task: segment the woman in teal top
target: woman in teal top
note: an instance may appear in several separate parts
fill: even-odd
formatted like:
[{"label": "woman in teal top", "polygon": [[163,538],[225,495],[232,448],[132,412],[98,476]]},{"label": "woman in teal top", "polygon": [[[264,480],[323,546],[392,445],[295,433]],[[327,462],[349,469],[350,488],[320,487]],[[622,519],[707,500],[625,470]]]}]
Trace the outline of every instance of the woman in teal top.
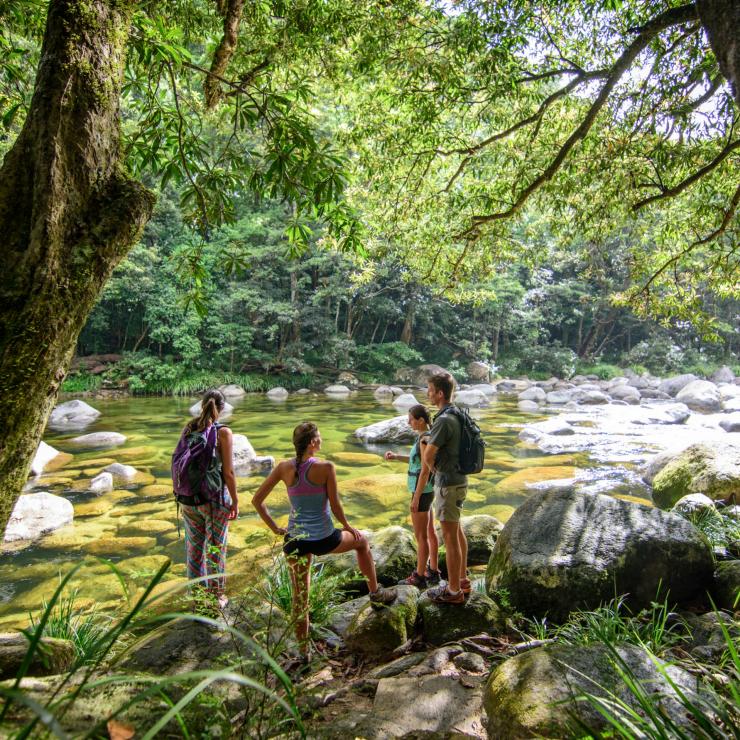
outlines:
[{"label": "woman in teal top", "polygon": [[425,407],[419,404],[409,408],[408,423],[419,436],[412,447],[409,455],[403,455],[388,451],[385,455],[386,460],[408,461],[408,490],[412,495],[410,508],[415,537],[417,542],[417,566],[415,571],[399,583],[416,586],[421,589],[433,584],[439,583],[440,577],[438,566],[438,541],[433,519],[433,513],[431,507],[434,497],[433,482],[431,472],[423,460],[421,448],[426,442],[430,427],[430,417]]}]

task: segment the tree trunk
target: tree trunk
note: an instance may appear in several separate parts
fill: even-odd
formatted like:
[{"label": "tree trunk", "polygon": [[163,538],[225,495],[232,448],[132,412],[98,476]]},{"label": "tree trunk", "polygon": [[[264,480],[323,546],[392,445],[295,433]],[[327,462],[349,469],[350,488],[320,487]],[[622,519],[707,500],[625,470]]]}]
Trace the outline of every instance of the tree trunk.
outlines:
[{"label": "tree trunk", "polygon": [[401,334],[400,341],[407,345],[411,345],[413,334],[413,326],[416,309],[416,297],[412,296],[407,304],[404,323]]},{"label": "tree trunk", "polygon": [[292,332],[291,339],[293,343],[298,343],[300,339],[300,311],[299,300],[298,283],[297,268],[290,270],[290,298],[293,311]]},{"label": "tree trunk", "polygon": [[708,38],[717,60],[723,76],[729,81],[736,104],[740,107],[740,2],[736,0],[698,0],[697,7],[702,24],[707,32]]},{"label": "tree trunk", "polygon": [[72,357],[77,338],[107,278],[137,239],[153,208],[154,195],[126,175],[120,161],[120,120],[119,101],[132,2],[92,0],[51,0],[35,89],[26,123],[0,169],[0,231],[4,237],[4,247],[0,254],[0,301],[4,307],[0,333],[0,416],[3,420],[0,436],[0,532],[4,531],[13,506],[27,478],[32,459]]}]

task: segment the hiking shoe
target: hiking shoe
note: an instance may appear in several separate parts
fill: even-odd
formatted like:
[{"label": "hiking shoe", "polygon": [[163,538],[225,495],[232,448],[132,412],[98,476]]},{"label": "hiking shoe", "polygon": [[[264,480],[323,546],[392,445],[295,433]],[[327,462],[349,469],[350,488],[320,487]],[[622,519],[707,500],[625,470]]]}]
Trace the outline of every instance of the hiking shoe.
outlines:
[{"label": "hiking shoe", "polygon": [[466,596],[470,594],[472,590],[472,584],[469,578],[465,577],[460,580],[460,589]]},{"label": "hiking shoe", "polygon": [[439,591],[435,589],[433,594],[429,594],[429,598],[436,603],[459,604],[463,604],[465,601],[465,597],[464,592],[460,591],[454,595],[446,586]]},{"label": "hiking shoe", "polygon": [[427,585],[427,581],[424,576],[420,576],[416,570],[414,570],[411,575],[406,578],[399,581],[399,585],[409,585],[414,586],[420,590],[426,589]]},{"label": "hiking shoe", "polygon": [[372,606],[379,606],[388,605],[394,602],[397,596],[397,592],[395,588],[387,588],[380,586],[378,590],[369,594],[369,599]]},{"label": "hiking shoe", "polygon": [[437,585],[440,583],[442,576],[441,572],[438,570],[431,570],[428,565],[425,570],[424,577],[428,585]]}]

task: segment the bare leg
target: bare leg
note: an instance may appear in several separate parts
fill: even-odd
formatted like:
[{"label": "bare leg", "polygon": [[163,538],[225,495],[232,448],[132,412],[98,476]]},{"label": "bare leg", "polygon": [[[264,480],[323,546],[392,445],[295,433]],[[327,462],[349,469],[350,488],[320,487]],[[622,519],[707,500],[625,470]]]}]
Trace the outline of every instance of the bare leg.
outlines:
[{"label": "bare leg", "polygon": [[460,534],[461,528],[458,522],[451,522],[441,521],[442,532],[446,550],[446,556],[448,579],[448,587],[450,591],[455,592],[460,591],[460,574],[462,559]]},{"label": "bare leg", "polygon": [[371,593],[377,591],[378,585],[374,563],[367,539],[363,536],[357,541],[349,531],[342,531],[342,540],[338,547],[333,550],[331,554],[336,554],[355,550],[359,569],[368,582],[368,588]]},{"label": "bare leg", "polygon": [[303,656],[308,655],[309,645],[309,600],[311,565],[311,554],[299,557],[288,557],[287,561],[289,565],[293,592],[292,604],[296,635],[300,651]]},{"label": "bare leg", "polygon": [[429,548],[429,565],[431,571],[439,571],[438,554],[439,543],[434,523],[434,518],[433,511],[431,508],[428,513],[427,539]]},{"label": "bare leg", "polygon": [[462,526],[461,524],[458,528],[458,539],[460,546],[460,578],[463,579],[467,577],[468,542]]},{"label": "bare leg", "polygon": [[412,512],[411,517],[414,530],[414,534],[417,542],[417,560],[416,571],[418,575],[423,577],[425,572],[427,562],[429,555],[428,526],[429,512]]}]

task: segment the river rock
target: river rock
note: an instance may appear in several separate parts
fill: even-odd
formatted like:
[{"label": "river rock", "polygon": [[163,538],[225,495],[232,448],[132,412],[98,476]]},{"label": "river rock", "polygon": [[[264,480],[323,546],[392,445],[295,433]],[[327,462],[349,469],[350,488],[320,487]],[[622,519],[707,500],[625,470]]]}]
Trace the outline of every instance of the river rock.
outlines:
[{"label": "river rock", "polygon": [[538,412],[540,409],[539,405],[534,401],[525,400],[523,401],[518,401],[517,407],[520,411],[527,412]]},{"label": "river rock", "polygon": [[703,512],[711,512],[717,516],[719,515],[714,505],[713,500],[703,494],[699,493],[697,494],[691,494],[681,497],[672,508],[671,511],[685,518],[689,518],[693,515]]},{"label": "river rock", "polygon": [[460,518],[460,522],[468,542],[468,565],[483,565],[488,563],[497,538],[504,526],[502,522],[490,515],[480,514]]},{"label": "river rock", "polygon": [[721,406],[720,396],[718,387],[710,381],[696,380],[683,387],[676,395],[676,400],[685,404],[693,409],[710,412],[720,410]]},{"label": "river rock", "polygon": [[[574,716],[590,729],[597,731],[611,728],[601,714],[587,702],[574,699],[583,692],[607,698],[612,694],[638,712],[639,707],[614,665],[614,659],[606,645],[595,643],[587,646],[552,645],[534,649],[504,661],[491,675],[484,690],[484,704],[488,718],[488,737],[492,740],[518,740],[522,738],[558,738],[573,737]],[[667,715],[677,719],[686,715],[673,686],[687,694],[697,690],[697,681],[688,672],[660,661],[657,667],[645,649],[626,644],[616,647],[618,655],[645,691],[660,694],[660,703]]]},{"label": "river rock", "polygon": [[460,406],[475,407],[489,406],[489,398],[483,393],[477,390],[469,389],[471,390],[461,390],[456,392],[454,398],[455,404]]},{"label": "river rock", "polygon": [[265,392],[268,399],[280,401],[285,400],[289,396],[289,392],[283,387],[275,387]]},{"label": "river rock", "polygon": [[[219,413],[219,419],[224,419],[232,415],[234,408],[230,403],[226,402],[225,401],[223,410]],[[201,413],[202,409],[202,401],[198,401],[189,408],[190,415],[194,417],[198,417]]]},{"label": "river rock", "polygon": [[481,381],[488,382],[491,370],[490,365],[484,362],[478,361],[471,361],[466,368],[468,378],[473,381]]},{"label": "river rock", "polygon": [[718,386],[721,400],[724,402],[728,400],[740,397],[740,385],[732,384],[725,384]]},{"label": "river rock", "polygon": [[369,598],[364,597],[365,603],[359,609],[348,626],[344,638],[349,649],[369,657],[380,657],[388,655],[395,649],[403,644],[412,636],[417,614],[418,590],[412,586],[395,586],[397,597],[393,604],[377,607],[369,602]]},{"label": "river rock", "polygon": [[740,411],[728,415],[728,416],[719,421],[719,426],[729,433],[735,433],[740,432]]},{"label": "river rock", "polygon": [[337,378],[337,384],[353,386],[355,387],[360,385],[360,381],[357,376],[350,372],[346,371],[341,372]]},{"label": "river rock", "polygon": [[232,434],[233,446],[233,460],[235,476],[246,476],[252,471],[253,465],[257,457],[256,452],[246,436],[242,434]]},{"label": "river rock", "polygon": [[668,394],[658,390],[650,388],[646,388],[641,390],[641,395],[642,399],[657,400],[669,400],[672,398]]},{"label": "river rock", "polygon": [[123,444],[127,439],[125,435],[115,432],[106,431],[104,432],[97,432],[79,436],[70,440],[69,443],[77,447],[89,449],[108,449]]},{"label": "river rock", "polygon": [[51,461],[60,454],[59,451],[42,441],[39,444],[31,465],[31,473],[34,475],[40,475]]},{"label": "river rock", "polygon": [[36,539],[69,523],[73,520],[74,510],[72,503],[65,498],[45,492],[22,494],[17,500],[13,509],[6,527],[3,542],[10,542]]},{"label": "river rock", "polygon": [[712,594],[717,607],[733,611],[737,609],[740,604],[740,560],[731,560],[718,564],[714,574],[712,589]]},{"label": "river rock", "polygon": [[91,480],[89,488],[92,491],[97,494],[105,493],[113,490],[113,475],[108,472],[102,472]]},{"label": "river rock", "polygon": [[655,407],[643,407],[634,410],[636,415],[632,419],[632,423],[640,425],[655,424],[684,424],[689,418],[691,413],[688,407],[682,403],[675,403],[662,405]]},{"label": "river rock", "polygon": [[366,443],[407,443],[415,441],[417,435],[411,428],[408,422],[408,415],[404,414],[357,429],[354,433],[355,437]]},{"label": "river rock", "polygon": [[238,385],[234,384],[226,384],[228,385],[223,385],[218,388],[222,393],[226,399],[240,399],[247,395],[245,389]]},{"label": "river rock", "polygon": [[486,662],[481,656],[476,653],[468,652],[464,652],[454,658],[453,662],[456,668],[471,673],[482,673],[486,672],[487,668]]},{"label": "river rock", "polygon": [[740,412],[740,396],[737,397],[729,398],[723,402],[723,412],[729,413]]},{"label": "river rock", "polygon": [[325,387],[324,392],[327,396],[334,397],[348,397],[351,393],[350,388],[345,385],[336,384]]},{"label": "river rock", "polygon": [[103,471],[104,472],[110,473],[113,479],[132,480],[137,476],[138,472],[133,466],[117,463],[112,463],[105,467]]},{"label": "river rock", "polygon": [[547,399],[547,393],[541,388],[537,386],[532,386],[518,394],[518,401],[532,401],[540,403],[544,403]]},{"label": "river rock", "polygon": [[[25,676],[44,676],[64,673],[70,669],[76,660],[76,652],[74,644],[69,640],[46,637],[41,637],[41,644],[37,649]],[[24,661],[29,645],[28,638],[20,632],[0,633],[0,680],[15,678]]]},{"label": "river rock", "polygon": [[71,400],[58,405],[51,412],[48,423],[50,427],[61,431],[81,429],[93,422],[100,416],[100,412],[83,401],[79,400]]},{"label": "river rock", "polygon": [[666,379],[660,383],[657,390],[668,394],[669,396],[674,397],[686,386],[698,379],[696,375],[692,374],[683,374]]},{"label": "river rock", "polygon": [[629,594],[630,608],[637,609],[649,606],[659,592],[669,591],[671,601],[682,602],[703,591],[710,581],[713,568],[711,548],[702,534],[691,524],[677,515],[604,495],[555,490],[533,493],[513,514],[498,537],[486,573],[486,584],[490,594],[507,588],[512,605],[527,616],[534,615],[562,622],[574,608],[592,609],[616,595]]},{"label": "river rock", "polygon": [[725,365],[716,370],[711,376],[711,381],[715,383],[734,383],[735,379],[735,375],[731,368]]},{"label": "river rock", "polygon": [[397,409],[407,409],[415,405],[419,404],[419,402],[412,393],[404,393],[394,399],[393,404]]},{"label": "river rock", "polygon": [[576,434],[576,431],[565,419],[556,418],[527,425],[519,434],[519,439],[526,442],[536,443],[542,438],[549,435],[555,435],[559,436]]},{"label": "river rock", "polygon": [[740,636],[740,624],[731,616],[718,610],[699,614],[694,614],[690,612],[682,612],[681,617],[688,627],[691,637],[690,642],[681,646],[694,658],[705,663],[718,663],[723,655],[727,650],[727,641],[725,635],[725,630],[729,633],[730,637],[735,640]]},{"label": "river rock", "polygon": [[564,405],[572,400],[573,394],[571,390],[555,390],[546,394],[546,402],[551,405]]},{"label": "river rock", "polygon": [[390,386],[382,385],[375,389],[373,395],[376,400],[391,400],[394,396],[393,391]]},{"label": "river rock", "polygon": [[489,383],[478,383],[473,385],[472,385],[470,389],[482,393],[486,396],[490,398],[497,394],[496,386]]},{"label": "river rock", "polygon": [[654,476],[652,496],[655,503],[662,508],[670,508],[682,497],[691,493],[702,493],[714,500],[723,499],[740,488],[740,447],[725,445],[710,445],[699,443],[690,446],[676,455]]},{"label": "river rock", "polygon": [[418,607],[421,616],[422,632],[425,641],[436,646],[481,633],[497,634],[505,629],[505,618],[497,605],[486,595],[473,590],[463,604],[439,604],[432,601],[424,593],[419,601]]},{"label": "river rock", "polygon": [[395,386],[390,386],[392,392],[394,396],[398,396],[403,395],[404,391],[403,388],[393,385]]},{"label": "river rock", "polygon": [[609,393],[613,399],[625,401],[630,404],[639,404],[641,399],[641,394],[639,390],[633,386],[625,384],[621,384],[614,387],[610,388]]},{"label": "river rock", "polygon": [[579,389],[573,393],[571,400],[575,400],[580,405],[595,405],[608,404],[610,401],[609,396],[597,389]]},{"label": "river rock", "polygon": [[411,374],[410,381],[412,384],[426,388],[428,379],[434,375],[442,373],[447,373],[452,375],[447,369],[435,364],[424,364],[414,369]]}]

